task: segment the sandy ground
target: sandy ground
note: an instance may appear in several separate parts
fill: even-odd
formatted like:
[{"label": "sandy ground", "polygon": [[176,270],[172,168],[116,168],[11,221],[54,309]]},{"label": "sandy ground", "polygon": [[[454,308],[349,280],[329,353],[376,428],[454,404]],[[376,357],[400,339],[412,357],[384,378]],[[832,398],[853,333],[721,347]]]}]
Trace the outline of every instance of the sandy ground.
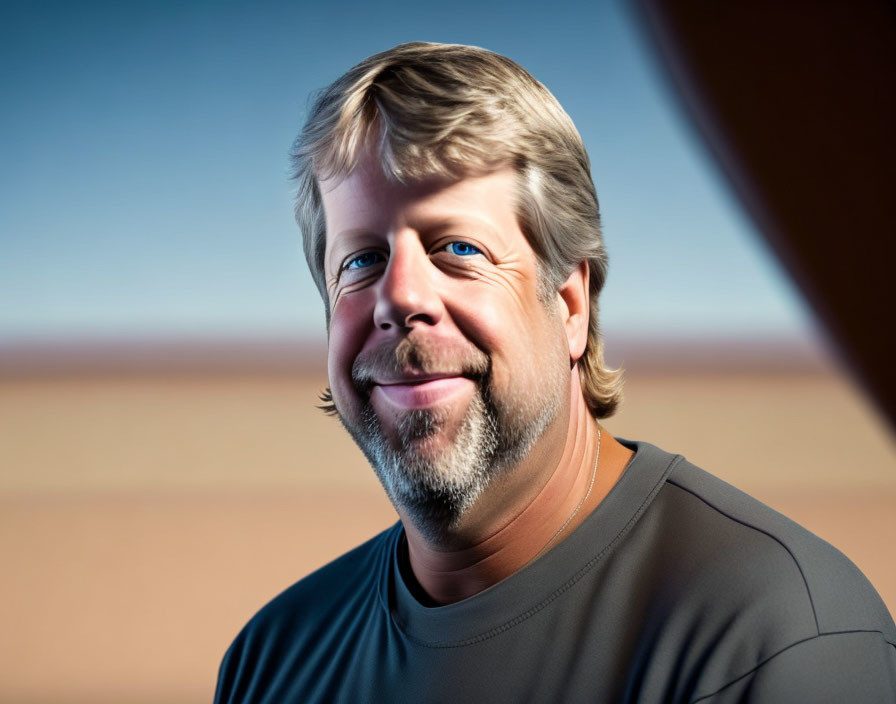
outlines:
[{"label": "sandy ground", "polygon": [[[338,424],[313,409],[320,378],[283,373],[278,375],[38,377],[0,380],[0,546],[5,566],[0,583],[0,702],[209,702],[218,661],[237,630],[261,604],[303,575],[396,520],[373,475]],[[881,423],[849,385],[830,373],[723,373],[709,374],[631,374],[625,411],[605,425],[616,435],[647,440],[679,452],[801,522],[848,554],[874,583],[892,611],[896,609],[896,449]]]}]

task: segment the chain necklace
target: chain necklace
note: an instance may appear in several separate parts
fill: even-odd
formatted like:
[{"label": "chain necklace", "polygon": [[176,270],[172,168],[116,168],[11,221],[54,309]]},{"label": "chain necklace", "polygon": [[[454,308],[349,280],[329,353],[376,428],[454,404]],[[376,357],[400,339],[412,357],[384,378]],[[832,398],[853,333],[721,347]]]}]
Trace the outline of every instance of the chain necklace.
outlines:
[{"label": "chain necklace", "polygon": [[543,555],[578,513],[590,495],[594,484],[597,472],[600,454],[601,438],[601,429],[598,424],[597,451],[591,476],[587,491],[571,514],[545,545],[537,554],[533,559],[537,559]]}]

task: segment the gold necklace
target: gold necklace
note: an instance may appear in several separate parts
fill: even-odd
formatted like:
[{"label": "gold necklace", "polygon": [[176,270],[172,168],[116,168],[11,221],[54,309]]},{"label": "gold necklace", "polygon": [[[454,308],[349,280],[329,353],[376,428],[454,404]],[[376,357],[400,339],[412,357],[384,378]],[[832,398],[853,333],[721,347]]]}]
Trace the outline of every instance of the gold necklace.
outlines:
[{"label": "gold necklace", "polygon": [[594,484],[597,472],[600,454],[601,438],[601,429],[598,424],[597,450],[593,469],[587,491],[574,510],[564,523],[537,554],[534,559],[541,557],[564,530],[578,513],[590,495]]}]

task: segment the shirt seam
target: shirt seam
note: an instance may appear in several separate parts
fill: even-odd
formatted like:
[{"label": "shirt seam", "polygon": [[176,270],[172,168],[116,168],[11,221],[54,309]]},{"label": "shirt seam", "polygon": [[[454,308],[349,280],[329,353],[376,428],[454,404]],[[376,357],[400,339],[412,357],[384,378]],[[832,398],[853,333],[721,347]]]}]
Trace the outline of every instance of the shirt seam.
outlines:
[{"label": "shirt seam", "polygon": [[821,633],[817,635],[802,639],[792,643],[769,656],[748,671],[735,677],[714,691],[691,700],[689,704],[697,704],[719,694],[724,690],[747,677],[753,675],[770,662],[787,651],[804,644],[821,638],[854,634],[878,634],[886,645],[896,648],[896,644],[890,643],[882,631],[871,629],[856,629]]},{"label": "shirt seam", "polygon": [[573,587],[578,582],[615,547],[637,522],[667,481],[672,469],[685,458],[677,454],[671,460],[658,481],[641,503],[635,513],[611,541],[597,554],[590,559],[569,579],[540,602],[502,624],[475,636],[456,642],[430,642],[422,640],[408,633],[403,624],[394,616],[386,604],[387,615],[408,640],[419,646],[435,649],[446,649],[464,647],[486,641],[509,630],[542,610]]},{"label": "shirt seam", "polygon": [[816,630],[816,637],[824,634],[820,628],[817,612],[809,583],[799,561],[786,543],[772,533],[740,518],[733,516],[693,490],[678,483],[671,477],[668,483],[691,495],[730,520],[765,535],[775,541],[787,552],[801,576],[812,613]]}]

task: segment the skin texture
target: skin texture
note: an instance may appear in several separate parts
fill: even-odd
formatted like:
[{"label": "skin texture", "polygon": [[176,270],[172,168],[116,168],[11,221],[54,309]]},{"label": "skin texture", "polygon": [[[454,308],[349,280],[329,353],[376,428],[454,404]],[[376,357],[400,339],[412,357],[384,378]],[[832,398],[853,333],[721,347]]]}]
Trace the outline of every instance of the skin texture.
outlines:
[{"label": "skin texture", "polygon": [[[368,157],[346,178],[321,182],[328,237],[325,264],[330,311],[328,370],[333,398],[341,419],[375,466],[404,524],[407,533],[410,568],[425,597],[435,604],[449,603],[473,595],[520,569],[548,544],[586,494],[594,466],[598,429],[584,402],[575,365],[586,347],[588,315],[588,269],[580,264],[548,302],[538,299],[538,261],[515,216],[515,174],[510,168],[453,182],[394,183]],[[604,432],[598,475],[586,502],[557,540],[571,532],[615,484],[631,454]],[[420,504],[403,488],[419,485],[451,488],[460,501]],[[476,428],[490,421],[499,428],[496,442],[480,442]],[[391,470],[376,467],[383,456],[398,457]],[[488,458],[478,473],[470,457]]]}]

